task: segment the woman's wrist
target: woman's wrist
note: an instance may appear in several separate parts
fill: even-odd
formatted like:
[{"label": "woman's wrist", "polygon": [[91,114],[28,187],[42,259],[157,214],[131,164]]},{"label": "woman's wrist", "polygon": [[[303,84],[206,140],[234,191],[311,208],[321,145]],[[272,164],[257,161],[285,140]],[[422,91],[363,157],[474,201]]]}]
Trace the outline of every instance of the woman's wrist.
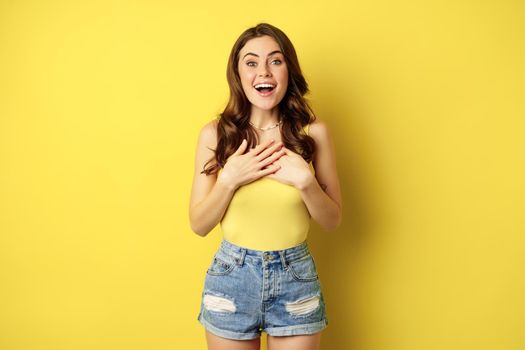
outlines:
[{"label": "woman's wrist", "polygon": [[218,179],[217,177],[216,186],[219,186],[228,192],[235,192],[238,186],[230,182],[226,181],[224,181],[219,175]]}]

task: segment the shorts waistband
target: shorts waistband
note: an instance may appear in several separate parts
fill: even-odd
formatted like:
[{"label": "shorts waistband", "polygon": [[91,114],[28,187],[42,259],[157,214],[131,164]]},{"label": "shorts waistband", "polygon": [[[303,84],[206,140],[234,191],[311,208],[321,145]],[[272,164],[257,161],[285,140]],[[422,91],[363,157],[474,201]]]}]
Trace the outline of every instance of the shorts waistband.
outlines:
[{"label": "shorts waistband", "polygon": [[223,239],[220,244],[218,253],[224,257],[231,257],[235,263],[239,265],[242,265],[246,256],[258,258],[266,260],[280,259],[284,267],[287,266],[289,262],[303,257],[310,254],[308,244],[306,240],[296,246],[280,250],[272,250],[268,251],[256,250],[242,247],[224,239]]}]

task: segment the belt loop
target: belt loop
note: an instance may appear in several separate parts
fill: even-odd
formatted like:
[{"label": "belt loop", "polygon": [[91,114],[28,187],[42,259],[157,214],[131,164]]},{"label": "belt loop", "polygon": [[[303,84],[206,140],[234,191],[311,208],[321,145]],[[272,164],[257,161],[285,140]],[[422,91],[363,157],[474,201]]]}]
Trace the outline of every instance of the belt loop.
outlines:
[{"label": "belt loop", "polygon": [[284,269],[286,270],[288,267],[288,263],[285,257],[285,252],[282,250],[280,250],[279,253],[281,261],[282,264]]},{"label": "belt loop", "polygon": [[243,266],[241,265],[243,264],[246,253],[246,249],[244,248],[240,248],[240,257],[237,259],[237,263],[239,266]]}]

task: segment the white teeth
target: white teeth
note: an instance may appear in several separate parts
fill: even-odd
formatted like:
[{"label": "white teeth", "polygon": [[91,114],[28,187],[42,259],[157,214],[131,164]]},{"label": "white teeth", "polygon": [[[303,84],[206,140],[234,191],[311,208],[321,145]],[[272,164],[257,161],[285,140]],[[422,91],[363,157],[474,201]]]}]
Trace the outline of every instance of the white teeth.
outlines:
[{"label": "white teeth", "polygon": [[258,84],[253,87],[258,88],[270,87],[273,88],[276,86],[272,84],[261,83],[263,84]]}]

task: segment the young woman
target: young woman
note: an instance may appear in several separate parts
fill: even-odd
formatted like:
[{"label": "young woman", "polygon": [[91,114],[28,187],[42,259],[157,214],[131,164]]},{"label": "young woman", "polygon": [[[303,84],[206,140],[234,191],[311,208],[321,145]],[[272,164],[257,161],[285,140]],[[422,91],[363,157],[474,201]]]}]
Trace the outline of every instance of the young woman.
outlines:
[{"label": "young woman", "polygon": [[204,326],[209,350],[238,350],[259,349],[261,331],[268,333],[268,350],[318,350],[320,342],[320,333],[328,324],[320,280],[306,240],[311,217],[326,230],[334,230],[341,222],[341,196],[335,161],[335,150],[327,125],[314,115],[304,96],[308,91],[308,86],[301,72],[295,49],[287,36],[279,29],[267,23],[262,23],[242,33],[233,46],[227,66],[227,77],[230,89],[230,100],[219,118],[204,125],[198,137],[189,212],[191,229],[203,238],[220,222],[222,241],[207,270],[198,321]]}]

